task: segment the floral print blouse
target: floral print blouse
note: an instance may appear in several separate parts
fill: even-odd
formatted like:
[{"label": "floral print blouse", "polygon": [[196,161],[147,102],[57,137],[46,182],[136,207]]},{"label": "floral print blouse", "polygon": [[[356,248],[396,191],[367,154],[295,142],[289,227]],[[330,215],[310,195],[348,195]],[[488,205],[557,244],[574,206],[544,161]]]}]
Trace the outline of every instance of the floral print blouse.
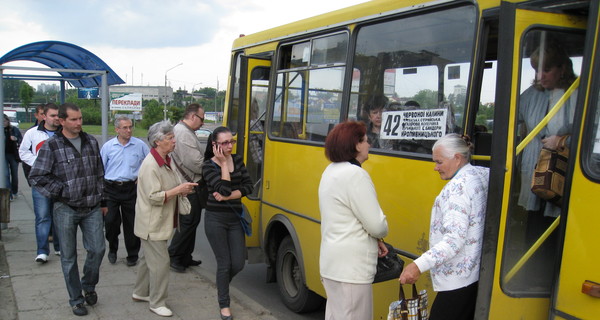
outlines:
[{"label": "floral print blouse", "polygon": [[468,163],[458,171],[455,175],[444,187],[434,202],[431,214],[429,241],[430,249],[415,261],[421,272],[430,270],[434,291],[447,291],[461,288],[478,281],[488,188],[489,174],[489,168],[473,166]]}]

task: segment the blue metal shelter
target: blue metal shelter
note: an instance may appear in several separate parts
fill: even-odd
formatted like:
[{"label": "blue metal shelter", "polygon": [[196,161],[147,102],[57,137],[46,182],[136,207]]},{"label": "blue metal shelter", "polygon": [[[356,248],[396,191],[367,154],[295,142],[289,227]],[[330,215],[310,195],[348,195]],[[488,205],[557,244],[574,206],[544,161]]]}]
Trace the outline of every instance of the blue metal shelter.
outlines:
[{"label": "blue metal shelter", "polygon": [[[108,117],[108,85],[123,84],[124,82],[107,64],[94,54],[87,50],[73,44],[57,41],[42,41],[24,45],[9,52],[0,58],[0,115],[4,110],[4,97],[2,83],[2,79],[31,80],[44,80],[59,81],[61,89],[61,104],[65,99],[65,81],[74,87],[79,88],[100,87],[102,118],[102,138],[104,143],[107,139]],[[33,61],[44,65],[50,68],[39,68],[4,66],[3,64],[15,61]],[[5,70],[24,70],[57,73],[61,76],[51,75],[32,75],[6,74]],[[6,169],[4,161],[0,161],[0,189],[5,185],[4,173]],[[0,130],[0,159],[4,159],[4,130]]]},{"label": "blue metal shelter", "polygon": [[[27,44],[12,50],[0,58],[0,65],[10,62],[17,61],[31,61],[40,63],[54,69],[66,69],[106,71],[107,79],[107,85],[123,84],[124,82],[108,65],[93,53],[81,47],[69,43],[57,41],[44,41]],[[71,71],[57,71],[61,76],[61,78],[69,82],[72,86],[77,88],[84,87],[101,87],[101,80],[99,75],[92,76],[88,73]],[[17,76],[13,77],[5,74],[5,78],[20,78]],[[51,77],[43,77],[42,81],[47,79]],[[32,80],[29,75],[28,80]]]}]

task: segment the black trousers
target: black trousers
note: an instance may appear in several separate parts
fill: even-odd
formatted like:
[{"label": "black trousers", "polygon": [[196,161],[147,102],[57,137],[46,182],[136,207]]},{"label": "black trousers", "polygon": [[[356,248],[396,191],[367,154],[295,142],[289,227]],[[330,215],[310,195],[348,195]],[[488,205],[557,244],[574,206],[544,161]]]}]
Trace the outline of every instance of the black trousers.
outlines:
[{"label": "black trousers", "polygon": [[195,248],[196,232],[197,226],[200,224],[201,218],[202,207],[199,200],[198,189],[196,187],[196,192],[188,195],[187,197],[191,205],[191,211],[189,215],[179,215],[179,230],[176,230],[168,249],[171,263],[175,263],[185,267],[189,266],[192,260],[192,254]]},{"label": "black trousers", "polygon": [[438,292],[432,306],[429,320],[472,320],[474,316],[478,287],[478,282],[459,289],[448,291],[442,291]]},{"label": "black trousers", "polygon": [[108,214],[104,217],[105,231],[105,237],[109,244],[109,252],[117,252],[119,245],[118,237],[120,233],[121,223],[123,227],[124,238],[128,261],[137,261],[140,248],[140,239],[134,234],[135,208],[137,193],[137,184],[132,182],[121,185],[112,184],[107,182],[105,184],[105,191],[108,197],[107,205],[108,209]]},{"label": "black trousers", "polygon": [[205,216],[205,230],[207,238],[215,256],[217,264],[216,281],[218,293],[218,301],[220,309],[230,307],[229,285],[233,278],[237,274],[244,268],[246,258],[245,235],[241,225],[239,216],[234,212],[212,212],[208,211]]}]

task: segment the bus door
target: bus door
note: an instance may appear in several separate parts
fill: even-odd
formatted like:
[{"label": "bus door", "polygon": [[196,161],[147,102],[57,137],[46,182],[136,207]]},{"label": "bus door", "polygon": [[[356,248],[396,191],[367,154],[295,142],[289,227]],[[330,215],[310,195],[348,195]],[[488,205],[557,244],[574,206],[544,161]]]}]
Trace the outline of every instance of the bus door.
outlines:
[{"label": "bus door", "polygon": [[237,145],[237,154],[243,154],[246,167],[255,187],[252,194],[247,195],[247,199],[244,203],[252,214],[255,221],[252,225],[254,236],[247,238],[246,244],[249,249],[249,263],[265,261],[258,255],[254,256],[251,249],[260,247],[259,223],[260,201],[262,182],[264,131],[271,64],[271,60],[240,55],[240,93],[239,97],[241,104],[238,118]]},{"label": "bus door", "polygon": [[[565,219],[568,211],[568,187],[564,189],[564,196],[559,200],[544,200],[531,191],[535,168],[543,146],[556,149],[559,144],[575,147],[577,126],[574,121],[578,109],[579,79],[584,54],[586,18],[553,12],[519,8],[516,4],[503,3],[501,8],[497,90],[495,121],[490,179],[490,189],[480,288],[488,287],[480,291],[478,318],[503,319],[517,318],[528,319],[538,319],[547,318],[560,261]],[[495,258],[495,270],[492,278],[486,269],[490,268]],[[486,301],[487,290],[491,290],[490,301]],[[497,233],[495,238],[489,231],[495,228]],[[489,315],[479,313],[489,307]],[[572,175],[567,171],[567,179]],[[494,258],[487,260],[494,253]]]},{"label": "bus door", "polygon": [[[575,162],[569,204],[559,276],[553,299],[553,318],[580,319],[591,319],[600,316],[600,242],[598,238],[598,226],[600,226],[600,216],[598,212],[598,196],[600,192],[600,133],[599,129],[600,109],[600,68],[598,46],[598,12],[600,5],[597,1],[591,4],[590,13],[588,18],[587,53],[594,56],[593,61],[584,66],[586,72],[582,72],[580,95],[586,96],[585,103],[586,109],[580,147],[581,152],[572,155]],[[586,73],[591,80],[583,81]]]}]

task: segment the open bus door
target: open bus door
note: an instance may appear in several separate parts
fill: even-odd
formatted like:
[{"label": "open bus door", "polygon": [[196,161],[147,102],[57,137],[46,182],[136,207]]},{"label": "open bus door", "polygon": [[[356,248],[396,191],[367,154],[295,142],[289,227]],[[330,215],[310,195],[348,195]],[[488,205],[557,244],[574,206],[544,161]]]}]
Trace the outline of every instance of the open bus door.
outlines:
[{"label": "open bus door", "polygon": [[586,56],[590,56],[590,62],[584,66],[585,74],[590,80],[585,82],[583,78],[581,92],[586,92],[584,120],[580,146],[577,150],[582,150],[572,155],[574,161],[574,168],[561,262],[557,282],[554,289],[552,319],[590,319],[600,316],[600,242],[598,238],[598,226],[600,226],[600,216],[598,212],[598,196],[600,192],[600,131],[598,130],[600,114],[600,65],[598,48],[599,44],[599,16],[600,2],[592,1],[589,12]]},{"label": "open bus door", "polygon": [[252,236],[246,239],[246,245],[249,250],[248,259],[249,263],[264,262],[259,249],[260,245],[259,224],[260,204],[262,181],[264,132],[271,60],[266,58],[257,58],[243,55],[239,55],[239,83],[238,87],[239,91],[238,99],[239,103],[238,112],[233,113],[236,117],[227,118],[227,125],[231,124],[237,128],[236,133],[237,145],[236,154],[243,154],[245,165],[254,184],[253,193],[248,195],[244,202],[252,216],[253,222],[252,226],[253,232]]},{"label": "open bus door", "polygon": [[[531,191],[532,174],[542,145],[541,138],[574,134],[578,127],[576,114],[581,112],[577,97],[582,94],[579,86],[586,41],[586,17],[518,7],[520,5],[503,2],[500,13],[497,93],[488,206],[476,318],[481,319],[543,319],[548,318],[559,268],[564,235],[564,224],[568,211],[569,187],[565,188],[563,202],[558,205],[539,200]],[[536,70],[548,72],[550,58],[571,61],[572,67],[566,63],[563,70],[573,69],[574,75],[563,72],[560,76],[567,74],[568,78],[548,91],[546,80],[540,80],[537,89],[532,84],[537,75],[542,76]],[[575,138],[568,144],[576,149],[577,143]],[[568,171],[567,180],[572,175]],[[573,155],[569,161],[575,161]]]}]

